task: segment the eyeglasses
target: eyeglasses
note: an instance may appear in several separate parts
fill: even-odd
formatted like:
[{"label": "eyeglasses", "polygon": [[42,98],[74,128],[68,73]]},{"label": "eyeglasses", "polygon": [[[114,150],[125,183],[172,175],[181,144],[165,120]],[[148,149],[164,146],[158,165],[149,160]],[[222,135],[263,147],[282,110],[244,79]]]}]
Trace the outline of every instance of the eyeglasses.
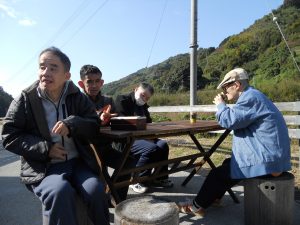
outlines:
[{"label": "eyeglasses", "polygon": [[228,89],[229,88],[234,85],[232,84],[235,84],[235,81],[230,83],[229,83],[226,85],[222,87],[223,91],[226,93]]}]

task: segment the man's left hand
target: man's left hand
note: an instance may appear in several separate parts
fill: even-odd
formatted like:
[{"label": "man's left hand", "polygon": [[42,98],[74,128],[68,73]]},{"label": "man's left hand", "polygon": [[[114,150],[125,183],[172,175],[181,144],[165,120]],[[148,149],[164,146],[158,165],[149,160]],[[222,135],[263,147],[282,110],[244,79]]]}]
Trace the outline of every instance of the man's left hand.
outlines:
[{"label": "man's left hand", "polygon": [[57,134],[63,136],[67,136],[69,134],[69,130],[67,126],[62,121],[58,121],[54,126],[52,129],[52,133]]}]

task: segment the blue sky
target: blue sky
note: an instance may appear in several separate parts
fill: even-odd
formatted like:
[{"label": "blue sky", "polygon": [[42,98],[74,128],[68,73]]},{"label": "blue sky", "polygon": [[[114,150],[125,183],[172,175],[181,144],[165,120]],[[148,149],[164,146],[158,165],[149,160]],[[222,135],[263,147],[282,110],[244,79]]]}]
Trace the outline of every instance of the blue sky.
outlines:
[{"label": "blue sky", "polygon": [[[0,0],[0,86],[15,97],[19,94],[21,90],[28,86],[37,79],[37,64],[39,52],[49,46],[57,46],[70,57],[72,64],[71,71],[72,75],[71,79],[77,83],[81,66],[85,64],[92,64],[98,66],[103,73],[103,77],[106,83],[117,80],[147,66],[156,64],[178,54],[189,52],[190,36],[190,0],[42,0]],[[198,46],[203,47],[217,47],[222,40],[230,35],[237,34],[250,25],[282,4],[284,0],[253,0],[249,1],[239,0],[198,0]],[[152,44],[154,48],[150,54]]]}]

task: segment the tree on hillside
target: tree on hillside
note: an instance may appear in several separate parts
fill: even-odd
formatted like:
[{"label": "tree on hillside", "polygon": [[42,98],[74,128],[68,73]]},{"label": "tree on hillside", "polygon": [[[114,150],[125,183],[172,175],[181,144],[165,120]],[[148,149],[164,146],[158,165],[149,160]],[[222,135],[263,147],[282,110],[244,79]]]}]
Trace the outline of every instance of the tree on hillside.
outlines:
[{"label": "tree on hillside", "polygon": [[284,4],[282,5],[287,6],[294,6],[300,8],[300,0],[284,0]]},{"label": "tree on hillside", "polygon": [[[199,48],[197,52],[197,66],[198,64],[197,78],[198,82],[197,89],[201,89],[201,94],[207,90],[215,89],[219,82],[228,71],[236,67],[244,67],[249,73],[253,84],[261,89],[274,100],[294,101],[300,99],[300,89],[293,88],[279,94],[276,90],[279,87],[288,87],[291,83],[295,87],[300,85],[300,77],[289,52],[276,25],[272,20],[272,15],[269,14],[254,22],[255,23],[238,34],[232,35],[224,39],[218,48]],[[114,95],[121,93],[126,93],[130,87],[138,82],[143,81],[151,83],[158,92],[170,94],[174,93],[187,93],[189,89],[190,78],[189,53],[172,56],[163,62],[145,69],[136,72],[116,82],[107,85],[102,89],[104,93]],[[274,11],[282,30],[286,37],[289,45],[297,62],[300,62],[300,0],[285,0],[283,5]]]},{"label": "tree on hillside", "polygon": [[1,101],[0,108],[0,117],[4,117],[12,100],[13,100],[13,97],[4,91],[2,87],[0,85],[0,103]]}]

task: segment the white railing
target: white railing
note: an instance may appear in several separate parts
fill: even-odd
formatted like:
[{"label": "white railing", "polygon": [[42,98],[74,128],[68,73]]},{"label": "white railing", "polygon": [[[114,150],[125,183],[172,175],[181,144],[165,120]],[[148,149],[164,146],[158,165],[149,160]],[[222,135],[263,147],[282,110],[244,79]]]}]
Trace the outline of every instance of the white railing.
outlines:
[{"label": "white railing", "polygon": [[[172,112],[178,112],[176,113],[185,112],[216,112],[217,110],[216,106],[214,105],[198,105],[192,106],[184,105],[182,106],[160,106],[150,107],[149,110],[151,113]],[[284,115],[284,118],[287,124],[287,125],[300,126],[300,100],[296,102],[281,102],[275,103],[275,104],[281,112],[297,112],[299,115]],[[289,137],[292,138],[296,139],[300,139],[300,129],[298,128],[289,128]],[[230,108],[234,105],[229,105]]]}]

